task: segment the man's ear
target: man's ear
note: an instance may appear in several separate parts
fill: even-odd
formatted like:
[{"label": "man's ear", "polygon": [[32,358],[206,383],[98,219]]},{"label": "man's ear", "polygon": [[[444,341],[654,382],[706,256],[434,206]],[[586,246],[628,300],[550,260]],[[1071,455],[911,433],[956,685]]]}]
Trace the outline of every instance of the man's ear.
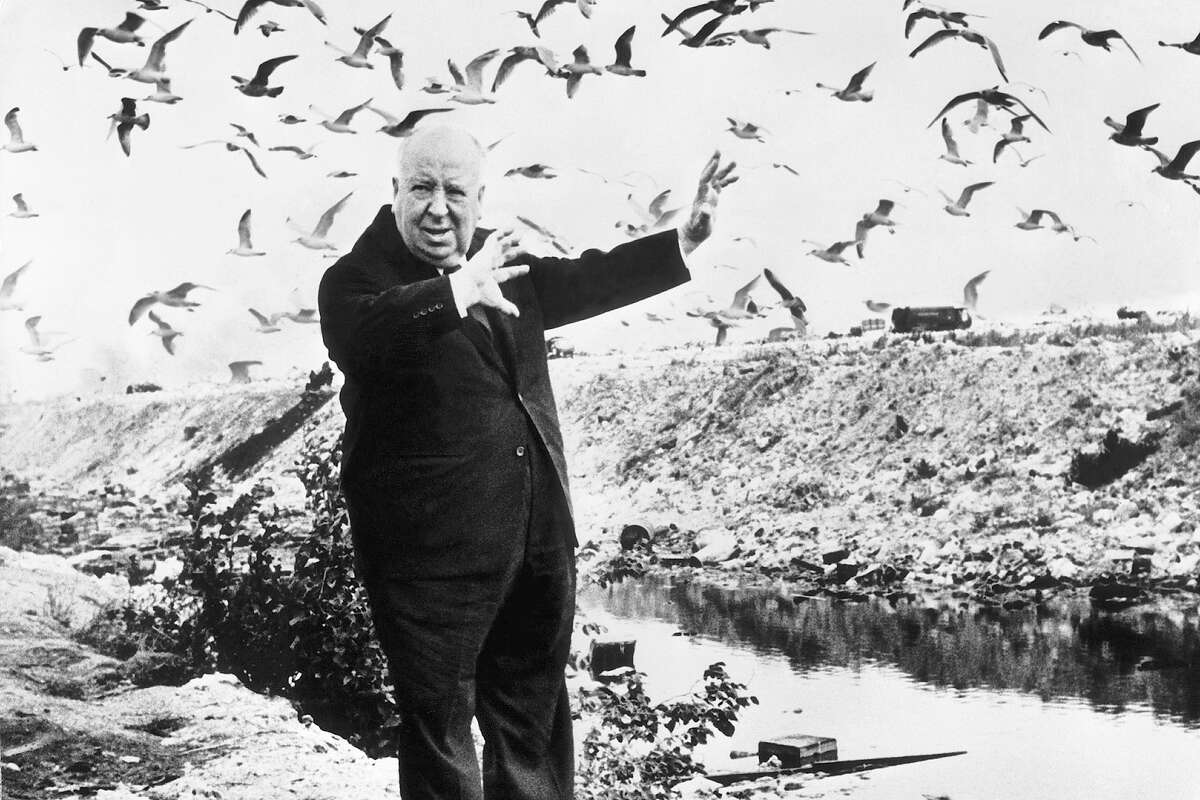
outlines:
[{"label": "man's ear", "polygon": [[482,206],[484,196],[485,186],[481,184],[478,191],[477,203],[478,203],[482,209]]},{"label": "man's ear", "polygon": [[399,196],[400,189],[400,183],[398,177],[394,177],[391,179],[393,194],[393,199]]}]

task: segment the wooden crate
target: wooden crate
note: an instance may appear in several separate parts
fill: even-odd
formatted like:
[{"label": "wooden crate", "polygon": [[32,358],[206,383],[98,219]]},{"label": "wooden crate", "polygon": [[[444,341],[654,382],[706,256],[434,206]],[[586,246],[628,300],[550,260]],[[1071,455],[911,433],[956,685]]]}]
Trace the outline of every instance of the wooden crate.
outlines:
[{"label": "wooden crate", "polygon": [[778,757],[782,769],[805,766],[816,761],[836,760],[838,756],[836,738],[799,734],[793,734],[760,741],[758,747],[758,757],[761,764],[773,756]]}]

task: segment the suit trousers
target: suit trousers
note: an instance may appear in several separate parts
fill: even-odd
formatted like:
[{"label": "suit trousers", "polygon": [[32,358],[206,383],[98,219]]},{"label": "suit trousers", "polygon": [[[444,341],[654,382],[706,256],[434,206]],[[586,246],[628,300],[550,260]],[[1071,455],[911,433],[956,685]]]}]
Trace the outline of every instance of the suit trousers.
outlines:
[{"label": "suit trousers", "polygon": [[[375,629],[389,661],[400,718],[398,759],[400,794],[406,800],[562,800],[573,797],[574,753],[570,709],[564,676],[573,626],[575,583],[574,549],[566,535],[549,524],[545,503],[567,502],[552,463],[531,427],[524,496],[512,500],[523,505],[525,523],[505,562],[484,574],[415,575],[389,567],[389,535],[396,536],[386,486],[344,484],[360,573],[370,600]],[[478,762],[470,726],[474,716],[484,737],[482,770]]]}]

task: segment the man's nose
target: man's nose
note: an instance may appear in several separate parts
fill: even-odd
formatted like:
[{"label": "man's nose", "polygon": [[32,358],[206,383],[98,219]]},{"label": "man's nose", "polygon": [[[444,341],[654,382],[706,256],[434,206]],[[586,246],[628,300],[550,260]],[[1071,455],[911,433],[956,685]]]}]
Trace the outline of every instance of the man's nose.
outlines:
[{"label": "man's nose", "polygon": [[445,216],[448,212],[448,206],[446,200],[446,195],[444,191],[439,189],[434,191],[431,197],[427,210],[430,215],[438,217]]}]

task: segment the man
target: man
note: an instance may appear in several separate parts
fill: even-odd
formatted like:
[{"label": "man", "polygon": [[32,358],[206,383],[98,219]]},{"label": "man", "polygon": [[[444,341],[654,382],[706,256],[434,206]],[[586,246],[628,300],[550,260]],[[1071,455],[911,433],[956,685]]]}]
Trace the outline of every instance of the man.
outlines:
[{"label": "man", "polygon": [[[318,297],[324,343],[346,378],[340,397],[346,417],[342,478],[361,577],[370,597],[377,634],[388,657],[402,722],[398,731],[401,797],[506,800],[572,797],[574,760],[569,704],[564,679],[575,607],[574,533],[561,435],[546,365],[544,331],[628,304],[687,281],[684,256],[709,235],[718,191],[736,179],[715,154],[706,167],[691,215],[680,230],[651,235],[604,253],[591,249],[575,259],[539,258],[522,253],[512,235],[489,238],[475,227],[481,212],[483,150],[473,136],[454,126],[420,127],[402,148],[394,204],[383,207],[356,245],[323,276]],[[475,716],[485,739],[481,776],[470,725]]]}]

